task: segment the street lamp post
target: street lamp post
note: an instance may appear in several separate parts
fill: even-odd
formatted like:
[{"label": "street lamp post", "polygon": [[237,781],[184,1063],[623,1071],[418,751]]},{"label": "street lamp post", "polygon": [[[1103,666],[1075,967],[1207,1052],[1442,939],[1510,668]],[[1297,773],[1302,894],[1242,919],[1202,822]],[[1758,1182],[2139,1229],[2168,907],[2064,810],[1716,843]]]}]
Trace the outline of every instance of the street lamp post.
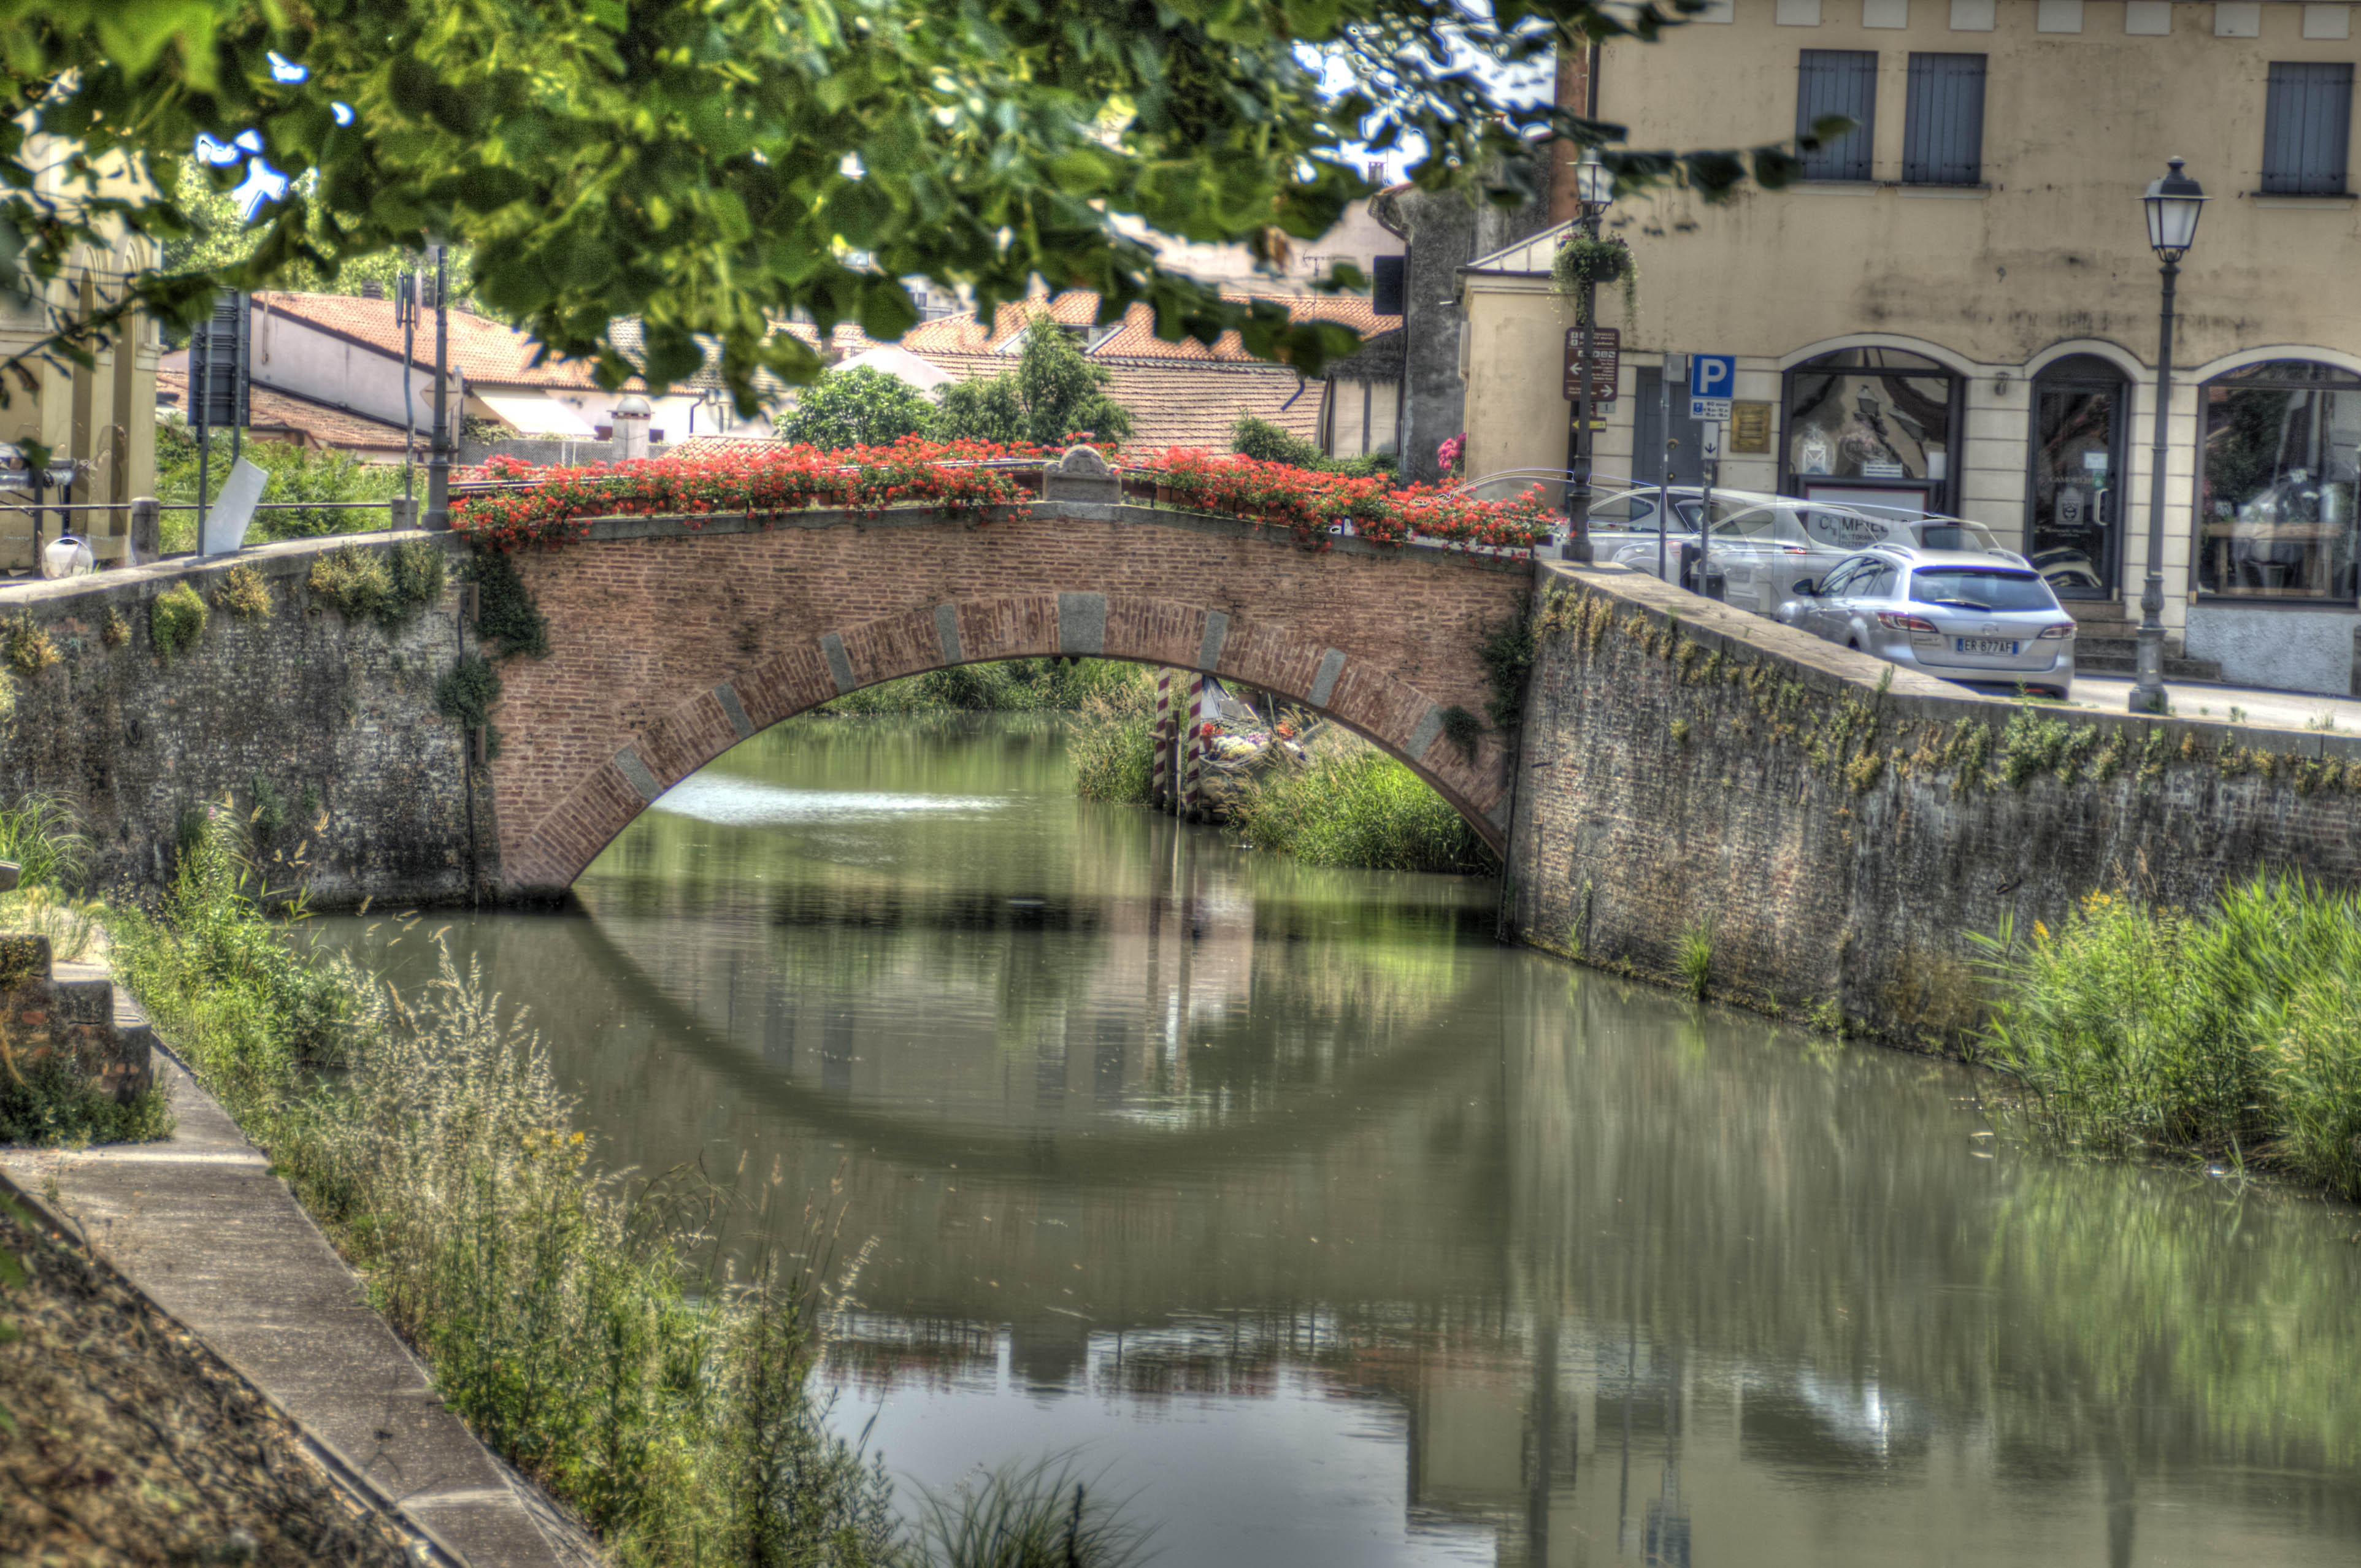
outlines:
[{"label": "street lamp post", "polygon": [[2136,681],[2129,703],[2133,712],[2162,713],[2166,705],[2162,681],[2163,642],[2163,562],[2175,297],[2179,264],[2191,247],[2205,197],[2198,181],[2183,174],[2184,159],[2170,158],[2167,174],[2149,184],[2144,196],[2149,240],[2161,269],[2161,307],[2149,505],[2147,572],[2140,602],[2142,617],[2136,634]]},{"label": "street lamp post", "polygon": [[[1588,529],[1592,457],[1592,375],[1596,297],[1596,284],[1587,269],[1579,289],[1580,334],[1574,428],[1570,436],[1567,466],[1571,475],[1566,492],[1568,535],[1565,554],[1568,561],[1588,565],[1594,558]],[[1613,175],[1601,164],[1596,147],[1587,148],[1576,167],[1580,221],[1586,237],[1594,243],[1598,237],[1600,218],[1614,200]]]}]

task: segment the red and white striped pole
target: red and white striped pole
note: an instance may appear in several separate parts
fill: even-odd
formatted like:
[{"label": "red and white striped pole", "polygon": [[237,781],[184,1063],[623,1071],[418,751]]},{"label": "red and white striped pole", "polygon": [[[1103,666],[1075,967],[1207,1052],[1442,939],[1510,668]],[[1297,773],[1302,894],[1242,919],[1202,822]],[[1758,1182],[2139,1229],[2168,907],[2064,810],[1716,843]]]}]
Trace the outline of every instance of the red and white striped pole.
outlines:
[{"label": "red and white striped pole", "polygon": [[1203,735],[1206,704],[1206,677],[1199,672],[1189,676],[1187,726],[1182,740],[1181,757],[1180,815],[1187,820],[1199,820],[1202,806],[1202,766],[1205,745]]},{"label": "red and white striped pole", "polygon": [[1174,735],[1171,690],[1173,671],[1161,668],[1157,674],[1151,736],[1152,753],[1148,785],[1150,805],[1158,810],[1172,809],[1177,796],[1174,773]]}]

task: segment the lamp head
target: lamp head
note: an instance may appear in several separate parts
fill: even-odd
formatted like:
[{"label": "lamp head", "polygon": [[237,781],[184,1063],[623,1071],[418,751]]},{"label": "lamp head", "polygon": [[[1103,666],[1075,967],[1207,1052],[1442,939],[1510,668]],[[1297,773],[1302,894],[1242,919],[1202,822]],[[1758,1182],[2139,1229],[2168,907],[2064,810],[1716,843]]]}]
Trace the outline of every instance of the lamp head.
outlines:
[{"label": "lamp head", "polygon": [[2149,184],[2144,196],[2150,245],[2161,263],[2177,264],[2191,247],[2203,203],[2208,200],[2198,181],[2183,173],[2184,160],[2177,157],[2169,159],[2168,173]]},{"label": "lamp head", "polygon": [[1605,211],[1614,201],[1614,175],[1603,165],[1596,147],[1585,148],[1582,158],[1576,164],[1576,192],[1578,202],[1586,215],[1595,215]]}]

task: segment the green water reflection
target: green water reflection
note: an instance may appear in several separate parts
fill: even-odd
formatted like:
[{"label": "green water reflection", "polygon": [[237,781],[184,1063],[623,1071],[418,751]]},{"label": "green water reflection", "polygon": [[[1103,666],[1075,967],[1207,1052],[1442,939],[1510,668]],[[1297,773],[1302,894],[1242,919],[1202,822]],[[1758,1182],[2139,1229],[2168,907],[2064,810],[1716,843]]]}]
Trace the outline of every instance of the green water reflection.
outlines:
[{"label": "green water reflection", "polygon": [[[741,745],[634,825],[583,881],[585,914],[460,917],[450,934],[539,1025],[615,1158],[652,1169],[691,1160],[798,1195],[842,1179],[849,1235],[876,1240],[826,1376],[898,1473],[941,1486],[975,1463],[1070,1448],[1158,1524],[1165,1564],[1487,1562],[1554,1564],[2348,1563],[2361,1556],[2360,1268],[2352,1212],[2174,1173],[2056,1164],[1987,1137],[1963,1073],[1878,1050],[1839,1050],[1492,944],[1493,884],[1455,879],[1303,871],[1138,813],[1071,799],[1053,720],[790,724]],[[435,921],[389,945],[399,926],[334,928],[402,965]]]}]

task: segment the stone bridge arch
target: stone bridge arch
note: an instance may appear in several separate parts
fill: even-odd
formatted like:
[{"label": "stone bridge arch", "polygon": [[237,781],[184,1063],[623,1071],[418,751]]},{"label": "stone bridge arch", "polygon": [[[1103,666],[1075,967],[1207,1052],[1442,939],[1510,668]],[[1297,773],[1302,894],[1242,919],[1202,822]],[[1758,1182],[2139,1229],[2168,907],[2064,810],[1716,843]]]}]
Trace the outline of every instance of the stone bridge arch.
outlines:
[{"label": "stone bridge arch", "polygon": [[492,714],[503,748],[491,764],[501,893],[518,898],[558,897],[612,839],[666,789],[743,740],[840,695],[902,676],[962,664],[1030,656],[1088,655],[1202,671],[1274,692],[1334,718],[1406,763],[1465,816],[1497,853],[1504,849],[1512,777],[1501,741],[1488,734],[1471,760],[1442,733],[1449,707],[1481,712],[1488,693],[1477,649],[1483,629],[1521,613],[1532,579],[1525,560],[1341,543],[1318,554],[1242,523],[1137,507],[1045,502],[973,527],[920,513],[860,521],[835,513],[802,514],[774,528],[714,519],[693,530],[673,520],[618,520],[594,526],[585,543],[519,557],[519,572],[551,622],[552,656],[503,664],[504,696]]}]

